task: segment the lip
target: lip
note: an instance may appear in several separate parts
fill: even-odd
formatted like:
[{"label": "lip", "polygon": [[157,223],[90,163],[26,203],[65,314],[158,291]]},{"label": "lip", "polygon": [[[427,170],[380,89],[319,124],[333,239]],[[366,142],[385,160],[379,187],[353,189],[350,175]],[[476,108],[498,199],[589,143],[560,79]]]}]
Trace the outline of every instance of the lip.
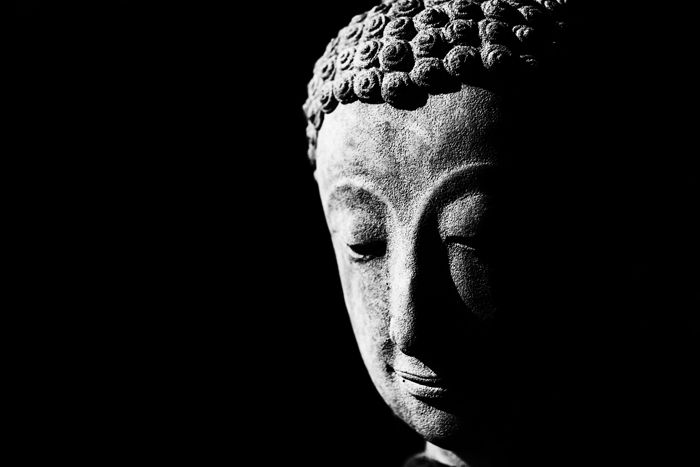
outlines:
[{"label": "lip", "polygon": [[445,397],[448,391],[444,384],[444,380],[435,375],[419,375],[395,369],[395,373],[399,376],[399,380],[402,386],[412,395],[420,399],[440,399]]}]

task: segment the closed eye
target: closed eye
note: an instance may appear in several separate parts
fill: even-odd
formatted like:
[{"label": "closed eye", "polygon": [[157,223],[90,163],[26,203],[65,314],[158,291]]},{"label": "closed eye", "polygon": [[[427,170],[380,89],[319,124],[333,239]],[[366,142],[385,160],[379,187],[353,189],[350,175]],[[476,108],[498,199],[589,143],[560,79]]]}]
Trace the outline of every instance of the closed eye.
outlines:
[{"label": "closed eye", "polygon": [[361,262],[366,261],[383,256],[386,252],[386,241],[382,240],[368,242],[349,245],[347,245],[350,251],[350,255],[353,260]]},{"label": "closed eye", "polygon": [[454,245],[464,249],[473,250],[479,250],[479,244],[478,240],[472,237],[458,236],[449,236],[445,239],[445,243]]}]

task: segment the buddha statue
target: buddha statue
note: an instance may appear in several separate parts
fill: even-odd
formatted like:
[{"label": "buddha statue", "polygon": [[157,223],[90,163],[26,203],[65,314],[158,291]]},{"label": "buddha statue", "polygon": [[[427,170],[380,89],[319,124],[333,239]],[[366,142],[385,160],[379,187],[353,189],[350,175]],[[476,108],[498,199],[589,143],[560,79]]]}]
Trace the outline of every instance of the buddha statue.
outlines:
[{"label": "buddha statue", "polygon": [[[537,371],[521,364],[544,346],[531,331],[553,316],[555,298],[568,292],[558,279],[564,259],[541,248],[565,241],[554,234],[544,239],[541,233],[558,222],[552,215],[557,199],[549,189],[561,179],[545,182],[559,156],[560,143],[567,138],[561,97],[568,84],[561,80],[566,56],[567,1],[563,0],[388,0],[353,18],[330,43],[315,68],[305,105],[309,151],[335,253],[346,306],[363,361],[377,390],[395,414],[426,440],[426,450],[407,461],[407,466],[441,465],[478,467],[506,465],[499,448],[514,423],[514,401],[526,397],[525,382]],[[541,302],[537,281],[548,290],[549,303]]]}]

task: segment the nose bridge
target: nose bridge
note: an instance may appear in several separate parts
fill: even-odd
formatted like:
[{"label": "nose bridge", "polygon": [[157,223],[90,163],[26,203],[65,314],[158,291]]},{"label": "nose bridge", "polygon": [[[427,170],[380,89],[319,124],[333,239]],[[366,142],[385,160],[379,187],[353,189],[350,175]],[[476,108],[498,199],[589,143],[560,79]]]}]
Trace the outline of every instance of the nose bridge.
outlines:
[{"label": "nose bridge", "polygon": [[416,310],[417,300],[418,272],[417,235],[408,233],[396,244],[390,272],[391,277],[390,304],[390,337],[403,353],[411,355],[415,349],[417,334],[417,317]]}]

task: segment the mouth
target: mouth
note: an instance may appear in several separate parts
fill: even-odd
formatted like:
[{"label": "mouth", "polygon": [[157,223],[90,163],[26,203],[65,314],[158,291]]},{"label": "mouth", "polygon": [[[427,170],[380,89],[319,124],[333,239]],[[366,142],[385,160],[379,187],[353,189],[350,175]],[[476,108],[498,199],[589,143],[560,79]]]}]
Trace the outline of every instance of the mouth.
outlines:
[{"label": "mouth", "polygon": [[399,370],[394,370],[401,384],[406,390],[410,394],[419,399],[427,399],[431,400],[444,398],[447,394],[447,390],[443,379],[434,374],[423,374],[419,375]]}]

